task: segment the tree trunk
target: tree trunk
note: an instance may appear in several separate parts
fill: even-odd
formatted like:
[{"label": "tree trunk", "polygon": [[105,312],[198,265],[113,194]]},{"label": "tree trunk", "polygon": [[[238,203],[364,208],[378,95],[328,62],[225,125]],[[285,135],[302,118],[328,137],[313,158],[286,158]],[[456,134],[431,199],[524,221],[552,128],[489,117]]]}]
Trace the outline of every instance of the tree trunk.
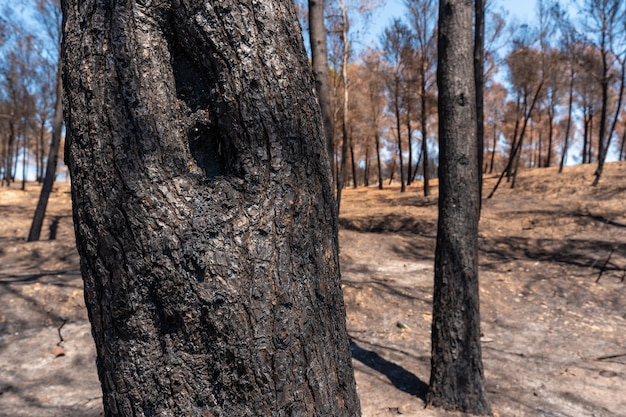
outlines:
[{"label": "tree trunk", "polygon": [[382,190],[383,188],[383,181],[382,166],[381,159],[380,142],[378,128],[376,128],[375,139],[376,156],[377,160],[378,182],[378,189]]},{"label": "tree trunk", "polygon": [[[312,65],[315,77],[315,84],[318,100],[320,105],[326,140],[327,149],[331,162],[334,158],[334,133],[330,100],[330,92],[329,71],[326,36],[326,29],[324,21],[324,0],[308,0],[309,22],[309,34],[312,58]],[[331,163],[331,169],[335,165]]]},{"label": "tree trunk", "polygon": [[415,166],[414,175],[413,181],[416,181],[417,177],[418,171],[419,166],[421,166],[423,154],[420,149],[417,161]]},{"label": "tree trunk", "polygon": [[624,129],[622,132],[622,142],[620,143],[619,152],[619,156],[618,161],[623,161],[624,159],[624,150],[626,150],[626,121],[624,121]]},{"label": "tree trunk", "polygon": [[438,70],[440,155],[439,174],[440,187],[438,227],[435,266],[435,285],[433,303],[431,375],[427,401],[429,405],[480,415],[491,414],[490,405],[486,397],[480,341],[479,287],[478,278],[478,224],[480,212],[478,149],[476,138],[476,103],[473,70],[473,38],[472,31],[473,3],[463,0],[441,0],[439,9]]},{"label": "tree trunk", "polygon": [[594,174],[594,180],[591,185],[597,185],[603,168],[603,158],[605,146],[605,140],[608,112],[608,98],[609,82],[608,67],[606,53],[602,53],[603,71],[602,79],[600,80],[601,88],[601,106],[600,119],[598,129],[598,166]]},{"label": "tree trunk", "polygon": [[528,168],[541,168],[542,164],[543,152],[542,154],[543,142],[542,131],[541,126],[536,131],[535,126],[535,121],[531,118],[530,122],[529,143],[530,149],[535,148],[537,151],[532,153],[532,157],[529,161]]},{"label": "tree trunk", "polygon": [[348,77],[348,66],[350,47],[348,36],[349,24],[345,0],[341,1],[342,26],[341,37],[342,47],[342,53],[341,76],[343,82],[342,123],[342,136],[341,159],[339,171],[337,175],[337,188],[336,192],[337,208],[338,213],[340,209],[341,197],[345,182],[346,172],[346,164],[348,148],[348,124],[349,102]]},{"label": "tree trunk", "polygon": [[407,186],[410,186],[412,181],[413,176],[412,165],[413,158],[412,145],[412,128],[410,116],[410,103],[407,106],[407,115],[406,113],[407,121],[407,126],[408,156],[407,177],[406,182]]},{"label": "tree trunk", "polygon": [[566,128],[563,146],[559,168],[559,173],[562,173],[565,163],[569,146],[569,140],[571,127],[573,106],[575,74],[573,68],[573,64],[571,64],[570,75],[569,95],[568,104],[568,112]]},{"label": "tree trunk", "polygon": [[9,126],[9,133],[7,143],[7,149],[5,167],[5,171],[3,180],[5,181],[7,186],[10,186],[13,181],[14,177],[13,172],[13,160],[15,152],[15,123],[14,116],[13,112],[10,116],[8,124]]},{"label": "tree trunk", "polygon": [[370,171],[369,173],[370,167],[370,147],[366,145],[365,150],[364,171],[363,176],[364,182],[364,186],[367,187],[369,186],[369,177]]},{"label": "tree trunk", "polygon": [[46,171],[39,198],[27,240],[28,242],[39,241],[50,194],[52,190],[56,175],[63,123],[63,89],[62,85],[60,65],[57,74],[57,81],[55,111],[53,118],[51,141]]},{"label": "tree trunk", "polygon": [[548,123],[549,121],[548,138],[548,147],[546,160],[545,165],[545,167],[550,167],[552,162],[552,151],[553,145],[554,127],[553,122],[554,124],[554,113],[550,111],[548,114],[549,116]]},{"label": "tree trunk", "polygon": [[495,121],[493,124],[493,142],[492,151],[490,159],[488,174],[493,174],[495,156],[497,145],[497,125]]},{"label": "tree trunk", "polygon": [[396,123],[397,142],[398,148],[399,165],[401,188],[401,192],[405,192],[406,190],[404,173],[403,154],[402,143],[401,126],[400,103],[399,91],[400,87],[400,83],[399,76],[396,75],[395,86],[395,97],[394,104]]},{"label": "tree trunk", "polygon": [[514,168],[512,174],[511,189],[515,188],[517,176],[523,143],[527,126],[533,112],[535,106],[539,98],[541,91],[543,87],[543,78],[542,80],[537,88],[530,104],[530,106],[524,106],[525,110],[524,115],[524,119],[520,133],[517,145],[517,154],[514,163]]},{"label": "tree trunk", "polygon": [[615,130],[620,114],[625,86],[626,68],[626,59],[624,62],[620,62],[622,68],[621,73],[620,86],[618,95],[616,99],[616,107],[614,117],[606,135],[606,144],[604,144],[599,155],[598,166],[594,174],[595,177],[592,185],[596,186],[599,182],[602,175],[605,162],[612,140],[613,134]]},{"label": "tree trunk", "polygon": [[396,169],[397,165],[395,157],[394,159],[393,157],[392,162],[391,172],[390,175],[388,185],[391,185],[394,179]]},{"label": "tree trunk", "polygon": [[591,138],[591,130],[590,126],[592,125],[592,120],[593,114],[588,114],[590,115],[585,115],[583,130],[583,145],[582,154],[583,152],[582,161],[583,164],[590,163],[590,153],[591,144],[590,146]]},{"label": "tree trunk", "polygon": [[421,91],[421,129],[422,141],[421,145],[422,147],[421,152],[423,159],[423,192],[425,197],[430,196],[429,169],[428,147],[427,138],[428,133],[427,128],[426,83],[426,71],[422,70]]},{"label": "tree trunk", "polygon": [[64,86],[66,94],[67,158],[72,178],[73,211],[88,310],[97,349],[97,362],[106,416],[359,416],[339,275],[337,225],[329,164],[319,107],[314,97],[314,85],[292,0],[202,2],[187,0],[164,2],[101,2],[93,0],[64,0]]},{"label": "tree trunk", "polygon": [[[478,162],[479,172],[482,173],[484,156],[484,82],[484,62],[485,14],[485,7],[484,0],[475,0],[475,8],[474,12],[475,16],[474,45],[474,71],[476,98],[476,137],[478,149]],[[483,177],[481,173],[479,177],[479,201],[482,201],[482,189]]]},{"label": "tree trunk", "polygon": [[349,139],[349,146],[351,162],[351,170],[352,174],[353,186],[354,189],[358,188],[358,179],[356,173],[356,163],[355,156],[354,147],[352,139],[352,132],[350,132]]},{"label": "tree trunk", "polygon": [[24,132],[22,136],[23,137],[22,144],[23,144],[22,149],[22,178],[21,191],[25,191],[26,187],[27,175],[27,166],[29,162],[28,154],[29,144],[27,138],[26,132]]},{"label": "tree trunk", "polygon": [[[39,131],[39,137],[37,141],[36,160],[36,177],[38,183],[42,183],[44,178],[44,169],[45,147],[45,139],[46,127],[45,129],[46,118],[42,117],[40,122]],[[61,122],[62,124],[62,117]]]}]

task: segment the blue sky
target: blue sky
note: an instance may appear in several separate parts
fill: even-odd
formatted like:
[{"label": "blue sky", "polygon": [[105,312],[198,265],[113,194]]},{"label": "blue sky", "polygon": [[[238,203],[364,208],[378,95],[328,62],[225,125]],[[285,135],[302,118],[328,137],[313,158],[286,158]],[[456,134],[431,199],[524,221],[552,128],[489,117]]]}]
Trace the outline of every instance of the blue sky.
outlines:
[{"label": "blue sky", "polygon": [[[534,14],[536,0],[493,0],[493,8],[498,9],[501,7],[510,12],[512,16],[514,16],[522,20],[529,20]],[[386,0],[385,10],[381,13],[381,17],[388,16],[388,20],[396,16],[400,16],[404,10],[403,0]]]},{"label": "blue sky", "polygon": [[[377,40],[379,34],[390,22],[394,17],[401,17],[405,13],[404,0],[386,0],[383,8],[375,12],[370,23],[370,32],[366,36]],[[533,17],[535,13],[535,8],[536,0],[492,0],[492,7],[496,10],[503,9],[509,12],[509,18],[517,20],[521,22],[529,22]]]}]

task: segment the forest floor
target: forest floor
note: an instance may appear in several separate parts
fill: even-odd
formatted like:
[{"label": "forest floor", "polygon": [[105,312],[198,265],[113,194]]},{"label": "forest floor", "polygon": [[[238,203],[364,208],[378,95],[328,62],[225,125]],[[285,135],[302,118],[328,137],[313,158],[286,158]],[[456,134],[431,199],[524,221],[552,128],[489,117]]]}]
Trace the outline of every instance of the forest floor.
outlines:
[{"label": "forest floor", "polygon": [[[609,163],[599,187],[590,187],[595,166],[569,167],[559,176],[554,168],[523,172],[514,191],[504,182],[493,198],[484,200],[480,232],[480,264],[483,361],[489,398],[496,416],[589,417],[626,417],[626,164]],[[418,182],[402,194],[393,186],[381,191],[372,188],[348,189],[343,194],[340,237],[343,285],[357,382],[364,417],[405,415],[435,417],[457,417],[463,414],[423,408],[430,368],[430,332],[433,271],[437,210],[436,181],[432,181],[433,195],[425,199]],[[51,198],[42,242],[24,242],[40,190],[36,186],[0,188],[0,417],[95,417],[101,415],[101,395],[94,364],[95,353],[84,305],[78,258],[74,246],[68,183],[58,183]],[[491,191],[496,178],[488,177],[485,182],[485,195]]]}]

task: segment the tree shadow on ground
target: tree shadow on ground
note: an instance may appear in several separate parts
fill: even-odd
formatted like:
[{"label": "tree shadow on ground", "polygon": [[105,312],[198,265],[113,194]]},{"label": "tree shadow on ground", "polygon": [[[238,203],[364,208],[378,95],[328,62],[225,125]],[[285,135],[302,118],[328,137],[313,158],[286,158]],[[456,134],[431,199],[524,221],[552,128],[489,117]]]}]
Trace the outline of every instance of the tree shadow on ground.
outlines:
[{"label": "tree shadow on ground", "polygon": [[50,224],[48,230],[48,240],[56,240],[57,238],[58,231],[60,222],[64,219],[69,219],[70,223],[72,220],[72,216],[70,215],[62,216],[59,215],[55,216],[51,216]]},{"label": "tree shadow on ground", "polygon": [[[485,262],[481,262],[481,266],[489,268],[498,261],[529,260],[552,263],[598,271],[602,270],[616,272],[624,272],[624,266],[620,260],[626,259],[626,244],[617,242],[583,239],[539,239],[508,236],[504,238],[488,239],[481,239],[480,246],[481,256]],[[609,262],[609,255],[611,253],[613,262]]]},{"label": "tree shadow on ground", "polygon": [[372,369],[386,376],[393,385],[393,386],[402,391],[419,398],[425,402],[428,388],[428,385],[412,373],[400,366],[382,357],[376,352],[365,349],[357,344],[353,338],[350,341],[352,353],[352,357]]},{"label": "tree shadow on ground", "polygon": [[437,206],[438,202],[438,197],[436,196],[425,197],[421,194],[413,193],[405,194],[399,196],[394,195],[391,199],[389,195],[384,195],[379,197],[378,201],[391,206],[407,206],[424,208]]},{"label": "tree shadow on ground", "polygon": [[352,287],[358,290],[361,290],[365,287],[370,287],[380,294],[387,294],[391,296],[400,298],[411,301],[419,301],[425,303],[431,303],[430,299],[423,297],[419,297],[415,295],[409,290],[404,290],[393,283],[388,283],[383,280],[375,278],[368,280],[356,280],[343,277],[342,280],[342,284]]},{"label": "tree shadow on ground", "polygon": [[[0,320],[0,338],[8,334],[20,333],[40,327],[42,323],[49,325],[58,326],[65,322],[86,319],[86,310],[73,304],[71,310],[67,307],[76,291],[82,291],[82,282],[79,271],[73,270],[58,270],[56,271],[41,271],[33,274],[7,273],[0,273],[0,304],[5,303]],[[0,352],[4,345],[0,341]]]},{"label": "tree shadow on ground", "polygon": [[391,214],[380,216],[367,216],[355,218],[348,218],[340,217],[339,222],[340,226],[347,230],[368,233],[393,233],[415,235],[434,238],[436,231],[436,221],[429,219],[423,219],[408,215],[402,215]]},{"label": "tree shadow on ground", "polygon": [[[532,261],[578,269],[597,278],[612,274],[623,283],[626,278],[626,243],[616,240],[611,241],[607,240],[535,238],[516,236],[506,236],[494,238],[479,238],[479,260],[481,270],[500,272],[501,265],[509,262],[520,261]],[[432,241],[417,237],[412,245],[394,246],[393,250],[399,256],[408,260],[417,259],[434,261],[434,238]]]}]

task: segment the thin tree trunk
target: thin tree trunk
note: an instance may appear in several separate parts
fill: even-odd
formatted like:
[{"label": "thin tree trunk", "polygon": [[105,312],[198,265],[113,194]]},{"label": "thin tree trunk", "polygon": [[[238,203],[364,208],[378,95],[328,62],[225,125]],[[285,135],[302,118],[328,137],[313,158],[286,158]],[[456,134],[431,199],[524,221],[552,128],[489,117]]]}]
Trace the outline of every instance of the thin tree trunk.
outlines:
[{"label": "thin tree trunk", "polygon": [[[324,20],[324,0],[308,0],[309,22],[309,34],[312,58],[312,65],[315,78],[315,84],[318,100],[320,105],[326,140],[327,151],[329,155],[330,161],[334,160],[334,131],[330,100],[330,89],[326,31]],[[333,178],[337,177],[334,172]],[[334,168],[334,164],[330,166]]]},{"label": "thin tree trunk", "polygon": [[[524,120],[519,139],[511,151],[511,155],[507,164],[505,168],[498,179],[493,189],[487,198],[489,199],[492,198],[499,186],[503,178],[507,172],[510,172],[514,162],[517,158],[518,153],[520,153],[522,148],[523,140],[528,121],[538,97],[543,84],[540,85],[533,99],[532,103]],[[515,180],[516,170],[512,173],[513,179],[511,187],[514,188]]]},{"label": "thin tree trunk", "polygon": [[[407,129],[408,151],[408,158],[407,175],[407,179],[406,183],[408,187],[412,183],[412,162],[413,158],[412,145],[412,129],[410,117],[410,112],[411,111],[407,110]],[[410,105],[407,106],[410,108]]]},{"label": "thin tree trunk", "polygon": [[480,211],[478,149],[476,137],[476,113],[475,80],[473,76],[473,38],[472,33],[473,3],[462,0],[441,0],[439,12],[438,68],[437,72],[439,117],[440,153],[439,175],[440,187],[433,304],[431,373],[429,389],[426,400],[428,405],[480,415],[492,414],[486,394],[480,340],[479,286],[478,271],[478,226]]},{"label": "thin tree trunk", "polygon": [[548,138],[548,147],[546,160],[545,165],[545,167],[550,167],[552,162],[552,149],[553,145],[554,127],[553,125],[554,121],[554,116],[553,112],[549,112],[549,118],[548,123],[549,121]]},{"label": "thin tree trunk", "polygon": [[423,153],[421,151],[421,147],[420,149],[420,153],[418,154],[418,158],[415,166],[414,175],[413,173],[414,177],[413,180],[415,181],[417,177],[418,171],[418,169],[422,161],[422,157]]},{"label": "thin tree trunk", "polygon": [[352,134],[350,134],[349,141],[349,146],[351,161],[351,167],[353,183],[353,187],[354,189],[358,188],[358,184],[356,172],[356,165],[354,147],[352,139]]},{"label": "thin tree trunk", "polygon": [[393,161],[390,175],[388,185],[391,185],[394,179],[396,169],[397,165],[396,160],[394,157]]},{"label": "thin tree trunk", "polygon": [[[475,0],[475,8],[474,12],[475,16],[474,43],[474,70],[476,97],[476,122],[477,126],[476,133],[476,137],[478,148],[478,162],[479,172],[482,173],[484,156],[484,61],[485,15],[485,9],[484,0]],[[479,193],[480,201],[482,201],[482,190],[483,178],[480,174],[479,183]]]},{"label": "thin tree trunk", "polygon": [[42,116],[40,127],[40,132],[39,139],[37,142],[37,182],[42,184],[44,177],[44,169],[45,147],[45,120]]},{"label": "thin tree trunk", "polygon": [[27,167],[29,162],[28,153],[29,144],[28,143],[26,132],[23,133],[22,162],[22,179],[21,190],[24,191],[26,187],[27,173]]},{"label": "thin tree trunk", "polygon": [[531,118],[531,124],[530,135],[531,147],[534,142],[534,139],[537,138],[536,145],[537,152],[536,155],[536,160],[531,162],[531,168],[535,167],[540,168],[542,167],[543,151],[542,153],[543,147],[543,140],[541,126],[535,136],[535,132],[534,123]]},{"label": "thin tree trunk", "polygon": [[[595,178],[592,184],[594,186],[598,184],[603,168],[604,163],[605,147],[608,148],[608,143],[605,143],[605,139],[607,131],[608,108],[609,92],[609,67],[607,59],[607,53],[605,47],[605,34],[603,30],[601,46],[602,66],[602,77],[600,81],[601,87],[601,109],[598,139],[598,166],[594,174]],[[608,141],[610,141],[610,135]]]},{"label": "thin tree trunk", "polygon": [[40,194],[27,240],[30,242],[39,240],[50,194],[52,190],[56,175],[63,123],[63,89],[61,76],[60,63],[57,72],[57,81],[55,108],[53,119],[51,140],[46,171]]},{"label": "thin tree trunk", "polygon": [[590,140],[589,136],[591,120],[592,115],[586,112],[584,113],[583,130],[583,136],[582,159],[582,165],[590,162],[588,159],[589,151],[589,147]]},{"label": "thin tree trunk", "polygon": [[611,127],[608,129],[606,142],[603,146],[601,151],[599,154],[598,166],[594,174],[595,176],[594,180],[592,184],[594,187],[598,184],[602,175],[605,162],[611,143],[613,134],[615,130],[620,113],[622,104],[622,100],[624,92],[626,72],[626,60],[621,63],[622,69],[621,74],[620,87],[617,99],[617,106]]},{"label": "thin tree trunk", "polygon": [[375,140],[376,156],[377,160],[378,180],[378,189],[382,190],[383,188],[383,180],[382,167],[380,151],[380,142],[378,129],[376,129]]},{"label": "thin tree trunk", "polygon": [[511,185],[511,190],[515,187],[518,169],[520,158],[521,160],[521,151],[524,137],[527,126],[542,89],[543,87],[543,79],[539,84],[526,113],[520,134],[517,147],[518,149],[518,153],[512,180]]},{"label": "thin tree trunk", "polygon": [[395,106],[396,126],[397,138],[398,150],[399,164],[401,187],[401,192],[406,192],[404,172],[403,158],[402,137],[401,133],[400,112],[399,100],[398,93],[399,87],[399,83],[396,79],[396,93]]},{"label": "thin tree trunk", "polygon": [[518,96],[516,100],[516,116],[514,128],[513,137],[511,141],[511,148],[509,154],[506,170],[502,172],[507,176],[507,183],[510,179],[512,174],[511,169],[513,165],[512,161],[515,155],[514,151],[517,147],[517,141],[518,139],[521,109],[522,104],[521,103],[522,99],[520,94],[518,92]]},{"label": "thin tree trunk", "polygon": [[338,262],[338,223],[322,121],[314,90],[314,83],[292,0],[200,2],[102,2],[94,0],[64,0],[63,74],[66,98],[67,154],[72,181],[73,214],[87,306],[95,340],[105,416],[360,416],[347,333]]},{"label": "thin tree trunk", "polygon": [[9,132],[7,148],[5,168],[5,181],[7,186],[10,186],[13,181],[13,161],[15,145],[16,138],[14,118],[14,114],[11,113],[8,124],[9,126]]},{"label": "thin tree trunk", "polygon": [[624,150],[626,147],[626,120],[624,123],[624,130],[622,133],[622,142],[619,148],[619,157],[618,161],[623,161],[624,159]]},{"label": "thin tree trunk", "polygon": [[369,178],[370,160],[369,162],[370,157],[369,152],[371,147],[367,146],[366,145],[365,152],[364,175],[363,174],[364,182],[364,186],[367,187],[369,186]]},{"label": "thin tree trunk", "polygon": [[575,76],[573,68],[570,71],[569,99],[568,104],[568,115],[565,134],[564,141],[558,173],[562,173],[565,163],[569,146],[569,141],[571,126],[573,105],[574,91],[574,78]]},{"label": "thin tree trunk", "polygon": [[493,144],[492,151],[489,168],[489,172],[487,173],[492,174],[493,172],[494,166],[494,162],[497,144],[497,130],[496,128],[497,126],[495,122],[493,124]]},{"label": "thin tree trunk", "polygon": [[19,131],[16,131],[15,134],[14,144],[13,155],[12,157],[13,159],[12,163],[13,171],[11,174],[11,178],[12,182],[15,182],[17,177],[17,169],[19,161]]},{"label": "thin tree trunk", "polygon": [[429,170],[428,143],[427,136],[428,138],[427,121],[426,90],[425,69],[422,72],[422,77],[420,89],[421,89],[421,120],[422,150],[421,149],[423,160],[423,188],[424,196],[428,197],[430,195]]},{"label": "thin tree trunk", "polygon": [[346,172],[346,163],[349,139],[348,134],[349,93],[348,84],[348,66],[350,47],[348,36],[349,24],[345,0],[341,1],[342,24],[341,39],[343,47],[342,54],[342,59],[341,72],[343,83],[343,101],[342,106],[343,110],[342,115],[342,142],[340,167],[338,175],[336,199],[337,201],[337,210],[339,213],[342,193],[345,182]]}]

